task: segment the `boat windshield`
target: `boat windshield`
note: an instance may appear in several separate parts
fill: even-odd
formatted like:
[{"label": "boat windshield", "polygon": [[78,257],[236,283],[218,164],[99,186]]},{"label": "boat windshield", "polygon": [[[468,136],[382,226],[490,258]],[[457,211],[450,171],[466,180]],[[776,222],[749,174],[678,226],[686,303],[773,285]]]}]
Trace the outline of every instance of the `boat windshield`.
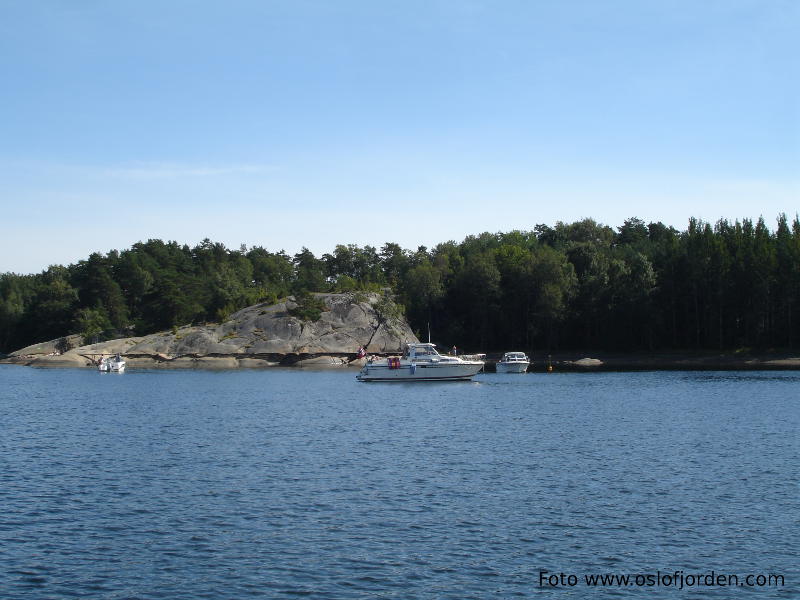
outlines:
[{"label": "boat windshield", "polygon": [[422,346],[412,346],[407,349],[407,354],[413,352],[415,357],[434,357],[439,355],[435,348],[431,344],[431,346],[424,345]]}]

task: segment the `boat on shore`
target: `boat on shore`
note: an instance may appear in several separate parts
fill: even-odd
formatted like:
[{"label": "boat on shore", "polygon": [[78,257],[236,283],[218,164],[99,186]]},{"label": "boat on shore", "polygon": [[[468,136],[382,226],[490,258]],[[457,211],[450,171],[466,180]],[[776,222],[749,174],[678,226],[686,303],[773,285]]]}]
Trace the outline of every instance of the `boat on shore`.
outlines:
[{"label": "boat on shore", "polygon": [[360,381],[458,381],[469,380],[482,370],[485,363],[481,360],[466,360],[458,356],[442,355],[437,352],[435,344],[429,343],[413,343],[407,345],[402,356],[391,356],[383,359],[369,358],[356,378]]},{"label": "boat on shore", "polygon": [[100,360],[98,364],[98,370],[102,372],[123,372],[125,368],[125,361],[118,352],[114,357],[105,357]]},{"label": "boat on shore", "polygon": [[503,356],[501,360],[496,363],[496,373],[526,373],[531,361],[524,352],[506,352]]}]

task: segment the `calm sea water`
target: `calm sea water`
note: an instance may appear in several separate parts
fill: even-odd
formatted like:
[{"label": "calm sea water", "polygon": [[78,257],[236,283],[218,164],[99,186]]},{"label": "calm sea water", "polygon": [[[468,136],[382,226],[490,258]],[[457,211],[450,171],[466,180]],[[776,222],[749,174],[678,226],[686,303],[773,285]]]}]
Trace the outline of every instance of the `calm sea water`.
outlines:
[{"label": "calm sea water", "polygon": [[[471,383],[364,384],[356,382],[352,371],[130,371],[121,375],[79,370],[0,366],[0,599],[316,598],[567,598],[798,598],[800,589],[800,373],[644,373],[480,375]],[[784,576],[783,587],[669,587],[646,584],[645,576],[669,573]],[[584,578],[593,574],[639,574],[642,586],[590,587]],[[557,588],[546,578],[566,576]]]}]

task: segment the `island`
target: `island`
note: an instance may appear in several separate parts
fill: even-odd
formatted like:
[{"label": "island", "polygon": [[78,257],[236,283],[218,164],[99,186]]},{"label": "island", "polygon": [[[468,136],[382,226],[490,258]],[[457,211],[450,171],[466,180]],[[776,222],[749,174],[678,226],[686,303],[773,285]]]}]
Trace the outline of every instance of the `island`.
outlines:
[{"label": "island", "polygon": [[79,334],[28,346],[11,353],[0,362],[32,366],[93,367],[102,356],[121,354],[130,368],[252,368],[282,366],[338,366],[359,364],[357,357],[360,348],[371,354],[382,355],[401,352],[405,344],[419,341],[404,318],[393,310],[382,295],[377,293],[356,292],[352,293],[320,293],[311,295],[317,309],[308,313],[293,295],[271,304],[263,303],[247,307],[232,314],[223,322],[188,325],[144,336],[119,338],[87,345]]}]

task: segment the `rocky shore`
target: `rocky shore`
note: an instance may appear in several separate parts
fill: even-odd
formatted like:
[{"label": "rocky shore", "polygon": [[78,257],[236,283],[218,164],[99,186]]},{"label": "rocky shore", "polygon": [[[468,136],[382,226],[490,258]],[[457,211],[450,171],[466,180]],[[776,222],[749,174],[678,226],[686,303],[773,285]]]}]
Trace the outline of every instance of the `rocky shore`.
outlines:
[{"label": "rocky shore", "polygon": [[79,335],[29,346],[12,353],[0,362],[33,366],[72,367],[92,367],[101,355],[121,354],[130,368],[252,368],[282,366],[338,367],[361,364],[355,359],[359,348],[364,347],[369,354],[400,353],[405,343],[418,341],[406,321],[394,311],[392,302],[380,294],[355,293],[351,294],[314,294],[326,306],[317,321],[302,320],[291,313],[298,306],[292,296],[276,304],[261,304],[248,307],[233,314],[224,323],[187,326],[145,336],[115,339],[86,346]]},{"label": "rocky shore", "polygon": [[[773,351],[755,354],[748,352],[718,353],[704,352],[612,354],[600,352],[584,353],[563,353],[551,355],[533,355],[529,372],[545,372],[551,366],[553,372],[629,371],[679,370],[684,371],[721,370],[800,370],[800,353],[780,352]],[[487,358],[487,370],[492,372],[495,359],[491,353]]]},{"label": "rocky shore", "polygon": [[[47,367],[93,367],[102,355],[122,354],[129,368],[186,368],[225,369],[285,366],[323,368],[361,365],[355,354],[363,346],[369,354],[385,355],[401,353],[405,343],[418,341],[410,327],[390,300],[381,294],[350,293],[346,294],[315,294],[325,307],[317,321],[303,320],[292,314],[298,305],[293,296],[275,304],[260,304],[245,308],[233,314],[223,323],[186,326],[144,336],[115,339],[88,345],[77,335],[28,346],[0,359],[0,363]],[[582,352],[548,355],[532,353],[531,372],[546,372],[550,366],[554,372],[670,370],[800,370],[800,353],[771,351],[719,353],[705,352],[615,354],[599,352]],[[487,355],[486,371],[492,372],[500,353]]]}]

